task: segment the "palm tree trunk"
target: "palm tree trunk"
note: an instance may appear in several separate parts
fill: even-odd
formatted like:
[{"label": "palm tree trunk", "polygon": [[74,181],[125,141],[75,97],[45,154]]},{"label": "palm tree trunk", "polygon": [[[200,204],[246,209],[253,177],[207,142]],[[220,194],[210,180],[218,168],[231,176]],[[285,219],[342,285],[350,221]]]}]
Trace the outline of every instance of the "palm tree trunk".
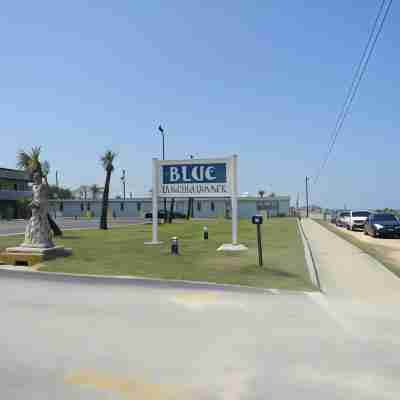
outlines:
[{"label": "palm tree trunk", "polygon": [[174,208],[175,202],[175,198],[172,198],[171,201],[170,206],[170,210],[168,222],[171,224],[173,219]]},{"label": "palm tree trunk", "polygon": [[107,169],[105,185],[103,194],[102,203],[102,212],[100,222],[100,229],[108,230],[107,221],[107,215],[109,199],[109,192],[111,176],[111,171]]},{"label": "palm tree trunk", "polygon": [[188,221],[192,216],[193,219],[193,207],[194,201],[193,203],[193,198],[189,198],[188,205],[187,215],[186,217]]},{"label": "palm tree trunk", "polygon": [[[63,234],[61,230],[57,224],[52,218],[48,212],[47,215],[47,216],[50,227],[55,237],[60,236],[64,235]],[[49,190],[49,185],[47,176],[44,177],[44,178],[46,186],[47,186],[47,190]]]},{"label": "palm tree trunk", "polygon": [[50,227],[53,232],[54,236],[62,236],[62,232],[58,225],[57,224],[52,218],[48,212],[47,216]]}]

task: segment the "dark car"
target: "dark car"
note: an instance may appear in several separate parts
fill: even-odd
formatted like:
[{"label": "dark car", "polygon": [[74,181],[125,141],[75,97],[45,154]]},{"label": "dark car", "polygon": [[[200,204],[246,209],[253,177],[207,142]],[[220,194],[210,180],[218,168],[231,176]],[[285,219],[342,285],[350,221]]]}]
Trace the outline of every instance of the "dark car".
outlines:
[{"label": "dark car", "polygon": [[388,213],[372,213],[369,217],[364,227],[364,232],[366,235],[370,235],[374,237],[395,236],[400,236],[400,223],[396,216],[392,214]]}]

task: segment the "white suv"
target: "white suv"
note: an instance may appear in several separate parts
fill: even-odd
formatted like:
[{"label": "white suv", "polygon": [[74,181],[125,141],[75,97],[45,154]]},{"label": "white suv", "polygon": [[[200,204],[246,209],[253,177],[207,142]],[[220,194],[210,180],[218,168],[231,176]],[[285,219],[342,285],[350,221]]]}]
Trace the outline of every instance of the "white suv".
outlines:
[{"label": "white suv", "polygon": [[367,220],[370,214],[370,212],[366,211],[362,211],[356,210],[358,211],[350,211],[350,213],[349,217],[347,221],[347,225],[346,226],[348,230],[354,230],[358,229],[363,230]]},{"label": "white suv", "polygon": [[344,227],[348,225],[349,220],[350,216],[350,212],[348,211],[343,211],[345,212],[340,212],[336,220],[336,225],[339,227]]}]

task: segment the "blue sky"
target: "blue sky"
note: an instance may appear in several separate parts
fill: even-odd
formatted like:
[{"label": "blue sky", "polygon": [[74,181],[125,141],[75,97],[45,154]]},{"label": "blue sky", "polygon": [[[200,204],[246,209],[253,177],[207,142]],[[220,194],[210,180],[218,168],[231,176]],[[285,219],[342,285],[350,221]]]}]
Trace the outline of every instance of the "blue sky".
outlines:
[{"label": "blue sky", "polygon": [[[0,16],[1,58],[0,67],[0,134],[1,142],[0,165],[14,168],[16,150],[42,144],[44,157],[50,161],[53,171],[60,170],[61,184],[71,187],[94,183],[103,184],[104,174],[98,161],[100,154],[109,148],[119,153],[111,189],[115,195],[121,191],[119,176],[122,168],[127,170],[128,191],[140,194],[149,190],[151,178],[151,158],[160,155],[160,138],[157,134],[157,125],[162,122],[167,132],[167,159],[182,159],[193,153],[203,158],[239,154],[240,191],[255,193],[259,189],[292,195],[294,202],[298,191],[304,199],[304,177],[314,175],[325,151],[338,112],[378,8],[378,1],[217,1],[72,1],[66,2],[43,1],[29,2],[4,2]],[[348,119],[318,186],[312,188],[312,202],[329,207],[400,207],[400,188],[398,184],[400,55],[398,49],[399,26],[399,5],[395,1]]]}]

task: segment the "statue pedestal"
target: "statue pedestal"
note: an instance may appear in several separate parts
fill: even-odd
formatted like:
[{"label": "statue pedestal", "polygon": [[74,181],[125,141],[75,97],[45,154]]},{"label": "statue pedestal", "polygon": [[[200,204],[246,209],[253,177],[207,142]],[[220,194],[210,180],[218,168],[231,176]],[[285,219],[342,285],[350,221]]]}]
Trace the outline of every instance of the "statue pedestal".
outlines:
[{"label": "statue pedestal", "polygon": [[13,265],[25,265],[32,266],[41,262],[52,259],[58,257],[63,257],[68,256],[72,254],[72,249],[65,248],[62,246],[56,246],[48,248],[26,247],[18,246],[20,247],[11,247],[6,249],[6,251],[0,254],[0,261],[6,264]]}]

